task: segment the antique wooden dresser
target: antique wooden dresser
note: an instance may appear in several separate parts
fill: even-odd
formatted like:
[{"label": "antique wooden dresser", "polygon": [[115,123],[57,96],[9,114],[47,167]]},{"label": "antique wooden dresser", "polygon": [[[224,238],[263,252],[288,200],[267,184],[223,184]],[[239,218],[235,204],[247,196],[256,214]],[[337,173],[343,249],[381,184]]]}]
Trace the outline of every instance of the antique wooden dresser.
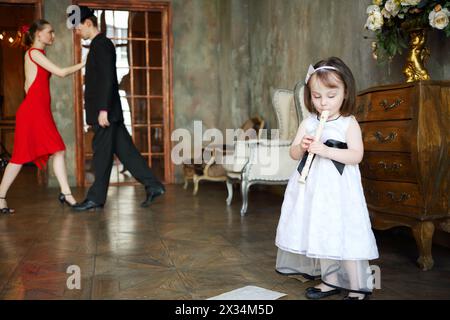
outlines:
[{"label": "antique wooden dresser", "polygon": [[385,86],[370,88],[359,93],[357,99],[357,118],[362,129],[365,150],[364,159],[360,166],[366,199],[374,228],[383,230],[396,226],[406,226],[411,228],[418,247],[419,257],[417,261],[422,270],[432,269],[433,261],[431,252],[433,235],[436,223],[450,218],[448,193],[449,175],[448,166],[449,162],[450,104],[450,81],[427,81],[418,83]]}]

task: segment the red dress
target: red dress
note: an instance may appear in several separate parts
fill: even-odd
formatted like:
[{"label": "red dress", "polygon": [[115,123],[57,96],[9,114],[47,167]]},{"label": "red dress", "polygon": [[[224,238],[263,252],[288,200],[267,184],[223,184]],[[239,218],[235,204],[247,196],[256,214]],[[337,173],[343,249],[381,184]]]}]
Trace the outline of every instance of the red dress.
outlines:
[{"label": "red dress", "polygon": [[40,66],[32,59],[30,54],[32,50],[38,50],[45,54],[44,50],[36,48],[31,48],[28,52],[31,61],[37,65],[37,74],[16,114],[16,123],[13,154],[10,162],[16,164],[24,164],[29,162],[33,162],[41,169],[46,166],[49,156],[59,151],[65,150],[65,145],[56,127],[51,111],[51,101],[49,84],[50,72]]}]

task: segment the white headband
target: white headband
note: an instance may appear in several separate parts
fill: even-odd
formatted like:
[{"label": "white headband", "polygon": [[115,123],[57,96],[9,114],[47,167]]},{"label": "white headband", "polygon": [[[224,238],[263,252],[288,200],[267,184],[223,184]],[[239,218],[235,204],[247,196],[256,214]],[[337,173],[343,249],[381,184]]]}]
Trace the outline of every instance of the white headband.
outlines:
[{"label": "white headband", "polygon": [[323,66],[319,67],[316,69],[311,65],[310,64],[305,80],[305,85],[307,84],[313,74],[318,71],[321,70],[325,69],[326,70],[331,70],[338,71],[338,69],[334,67],[330,66]]}]

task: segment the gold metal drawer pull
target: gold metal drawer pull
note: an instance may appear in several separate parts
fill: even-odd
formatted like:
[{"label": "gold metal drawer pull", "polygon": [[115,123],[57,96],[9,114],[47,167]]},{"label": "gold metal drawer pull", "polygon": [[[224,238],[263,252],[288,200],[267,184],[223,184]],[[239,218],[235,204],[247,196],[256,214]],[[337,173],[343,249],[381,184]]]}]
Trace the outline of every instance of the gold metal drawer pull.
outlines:
[{"label": "gold metal drawer pull", "polygon": [[376,201],[378,201],[380,197],[380,194],[379,193],[374,191],[375,190],[369,190],[365,192],[368,192],[370,198],[371,198]]},{"label": "gold metal drawer pull", "polygon": [[386,99],[381,101],[380,104],[380,106],[384,108],[385,111],[389,111],[396,108],[401,105],[404,101],[403,99],[399,98],[397,98],[394,103],[390,104],[389,103]]},{"label": "gold metal drawer pull", "polygon": [[392,142],[396,139],[397,135],[397,133],[392,132],[386,137],[383,136],[383,133],[382,133],[378,131],[374,133],[374,135],[378,142],[383,143],[388,143]]},{"label": "gold metal drawer pull", "polygon": [[394,172],[395,171],[399,171],[399,170],[402,166],[402,164],[395,163],[391,164],[388,164],[382,161],[381,160],[378,164],[380,167],[386,171]]},{"label": "gold metal drawer pull", "polygon": [[364,112],[365,106],[363,103],[358,106],[357,114],[363,114]]},{"label": "gold metal drawer pull", "polygon": [[[357,113],[358,114],[363,114],[365,110],[366,107],[364,103],[362,103],[358,106]],[[369,102],[368,106],[367,104],[367,110],[370,111],[372,110],[372,102]]]},{"label": "gold metal drawer pull", "polygon": [[398,203],[403,202],[410,199],[411,197],[412,196],[406,193],[402,193],[399,198],[396,198],[396,194],[393,192],[388,192],[387,194],[392,201]]}]

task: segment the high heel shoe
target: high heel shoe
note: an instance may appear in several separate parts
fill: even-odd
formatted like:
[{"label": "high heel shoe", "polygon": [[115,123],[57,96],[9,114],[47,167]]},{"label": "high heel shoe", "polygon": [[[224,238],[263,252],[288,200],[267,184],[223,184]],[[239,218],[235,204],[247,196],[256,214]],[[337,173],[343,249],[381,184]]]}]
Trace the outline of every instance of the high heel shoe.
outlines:
[{"label": "high heel shoe", "polygon": [[[8,207],[3,207],[5,208],[1,208],[0,211],[1,214],[14,214],[15,210]],[[0,197],[0,200],[5,200],[6,202],[6,197]]]},{"label": "high heel shoe", "polygon": [[77,205],[79,203],[75,202],[75,204],[71,204],[68,200],[67,202],[66,196],[72,196],[72,194],[66,194],[60,193],[58,197],[58,199],[62,205],[66,204],[70,207],[73,207]]}]

